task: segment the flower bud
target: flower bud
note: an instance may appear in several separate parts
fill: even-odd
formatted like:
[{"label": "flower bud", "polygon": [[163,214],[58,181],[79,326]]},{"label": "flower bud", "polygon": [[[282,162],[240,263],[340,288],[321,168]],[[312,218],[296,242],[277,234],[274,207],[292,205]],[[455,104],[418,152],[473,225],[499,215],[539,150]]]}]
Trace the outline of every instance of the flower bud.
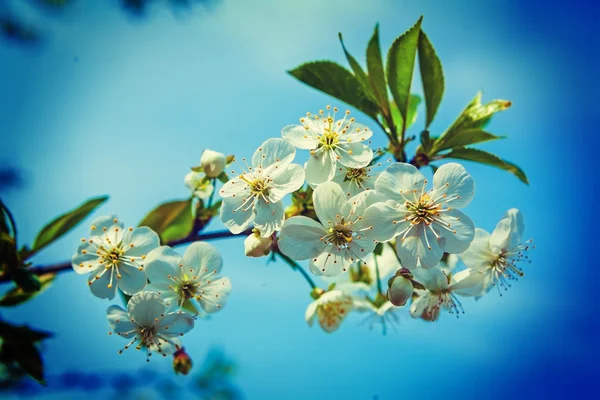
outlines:
[{"label": "flower bud", "polygon": [[252,233],[245,239],[244,243],[245,251],[245,255],[251,257],[262,257],[267,255],[270,253],[273,240],[271,236],[265,238],[260,236],[260,232],[258,229],[254,228]]},{"label": "flower bud", "polygon": [[200,165],[203,169],[206,175],[211,178],[216,178],[222,173],[225,168],[226,164],[226,158],[224,154],[207,149],[202,154],[200,162]]},{"label": "flower bud", "polygon": [[388,283],[389,287],[387,293],[388,300],[394,305],[399,307],[405,305],[408,299],[412,296],[413,290],[413,286],[412,282],[408,279],[402,276],[396,275],[390,279]]},{"label": "flower bud", "polygon": [[186,352],[185,352],[183,348],[179,348],[173,355],[173,368],[176,374],[180,374],[187,375],[191,369],[193,364],[192,360]]}]

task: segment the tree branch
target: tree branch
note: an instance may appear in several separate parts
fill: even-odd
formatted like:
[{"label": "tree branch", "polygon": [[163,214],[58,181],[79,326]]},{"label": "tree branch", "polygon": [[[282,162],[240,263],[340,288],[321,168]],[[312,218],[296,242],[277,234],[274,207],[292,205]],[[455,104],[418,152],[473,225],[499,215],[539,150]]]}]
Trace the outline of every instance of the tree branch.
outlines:
[{"label": "tree branch", "polygon": [[[176,240],[166,243],[166,245],[172,246],[176,246],[191,243],[197,241],[205,241],[229,238],[239,236],[246,236],[252,233],[252,229],[248,229],[240,234],[232,234],[229,230],[217,231],[208,233],[192,234],[182,239]],[[70,261],[49,265],[32,267],[27,270],[36,275],[42,275],[48,273],[57,273],[72,270],[72,265]],[[4,283],[11,282],[10,276],[4,273],[0,278],[0,283]]]}]

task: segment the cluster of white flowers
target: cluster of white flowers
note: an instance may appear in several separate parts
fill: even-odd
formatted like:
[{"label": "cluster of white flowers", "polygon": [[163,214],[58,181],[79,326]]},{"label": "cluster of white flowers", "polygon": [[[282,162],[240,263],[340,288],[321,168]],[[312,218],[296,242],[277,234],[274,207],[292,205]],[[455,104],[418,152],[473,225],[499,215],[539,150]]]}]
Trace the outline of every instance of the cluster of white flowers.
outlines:
[{"label": "cluster of white flowers", "polygon": [[[109,307],[107,313],[109,324],[116,334],[132,340],[123,349],[135,345],[138,350],[145,349],[148,361],[154,351],[165,356],[181,349],[181,343],[178,337],[193,329],[195,316],[200,312],[212,313],[219,311],[225,304],[232,285],[227,277],[218,277],[223,265],[221,257],[217,249],[207,243],[199,242],[192,243],[182,256],[167,246],[160,246],[159,236],[147,227],[125,228],[115,215],[97,218],[92,224],[89,239],[83,239],[72,259],[73,269],[80,274],[88,274],[88,281],[92,294],[99,298],[113,300],[118,289],[129,298],[126,311],[115,305]],[[193,314],[185,311],[196,308]]]},{"label": "cluster of white flowers", "polygon": [[[267,255],[273,249],[294,260],[309,260],[309,270],[330,284],[328,290],[316,288],[310,293],[315,300],[307,308],[306,319],[310,326],[316,316],[325,332],[334,331],[352,310],[371,313],[367,321],[385,323],[397,321],[396,309],[410,303],[410,316],[435,321],[443,309],[453,313],[464,312],[457,296],[481,296],[494,286],[507,286],[507,281],[523,275],[516,263],[524,258],[528,245],[522,243],[523,223],[519,210],[510,210],[491,235],[475,227],[471,219],[458,209],[466,207],[474,198],[475,186],[473,180],[461,164],[446,163],[436,170],[431,187],[426,177],[414,165],[398,162],[389,164],[382,172],[375,171],[374,153],[366,141],[372,136],[371,130],[355,121],[348,110],[337,119],[337,108],[328,108],[299,119],[302,124],[283,127],[281,139],[269,139],[258,148],[245,172],[229,180],[220,191],[223,201],[221,220],[234,233],[241,233],[252,225],[256,228],[245,243],[246,255],[256,257]],[[312,214],[300,212],[286,218],[282,201],[284,196],[303,187],[306,181],[312,193]],[[295,148],[309,150],[309,156],[304,168],[293,163]],[[467,267],[455,273],[459,257]],[[387,281],[386,291],[381,288],[381,280]]]}]

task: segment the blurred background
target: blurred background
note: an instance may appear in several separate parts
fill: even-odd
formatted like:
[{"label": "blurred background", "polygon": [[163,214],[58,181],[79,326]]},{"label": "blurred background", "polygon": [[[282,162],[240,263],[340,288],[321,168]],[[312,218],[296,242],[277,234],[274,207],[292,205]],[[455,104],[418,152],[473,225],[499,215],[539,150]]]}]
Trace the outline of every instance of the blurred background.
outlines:
[{"label": "blurred background", "polygon": [[[477,185],[475,200],[466,210],[478,226],[491,231],[506,210],[516,206],[525,214],[527,236],[537,243],[524,277],[501,298],[494,291],[479,301],[464,300],[465,316],[443,315],[436,324],[411,319],[406,310],[397,327],[383,336],[380,328],[361,324],[361,315],[352,316],[332,335],[306,325],[303,314],[310,300],[307,284],[285,264],[244,257],[242,238],[211,242],[221,250],[233,288],[227,307],[208,320],[200,320],[184,342],[196,365],[189,377],[174,376],[170,359],[154,359],[148,366],[139,352],[116,353],[125,341],[107,335],[106,302],[92,296],[83,277],[68,272],[59,276],[51,288],[24,305],[0,310],[4,319],[56,333],[43,343],[48,388],[33,382],[0,393],[1,397],[38,396],[42,398],[158,398],[165,396],[219,398],[219,391],[194,390],[213,366],[231,398],[266,399],[559,398],[590,397],[597,377],[598,321],[595,315],[597,275],[592,257],[597,180],[591,163],[597,146],[599,27],[600,13],[596,2],[446,1],[341,0],[69,1],[0,0],[0,195],[17,220],[20,244],[32,243],[39,229],[52,218],[93,196],[107,194],[111,198],[94,215],[116,212],[126,225],[134,225],[159,202],[190,195],[182,179],[206,148],[246,158],[267,138],[279,136],[282,127],[328,104],[345,106],[290,77],[286,71],[308,61],[327,59],[347,65],[336,34],[342,31],[348,50],[364,64],[364,50],[375,23],[379,21],[382,51],[424,14],[423,26],[444,65],[446,91],[431,132],[442,133],[479,89],[484,89],[484,101],[502,97],[513,102],[512,108],[494,118],[490,131],[510,138],[481,146],[521,166],[529,176],[529,187],[504,171],[465,162]],[[36,265],[68,261],[87,230],[89,220],[32,259]],[[374,127],[374,145],[385,145],[384,136]],[[416,134],[424,124],[423,108],[411,133]],[[206,231],[224,228],[219,221],[213,221]],[[413,92],[422,93],[416,77]]]}]

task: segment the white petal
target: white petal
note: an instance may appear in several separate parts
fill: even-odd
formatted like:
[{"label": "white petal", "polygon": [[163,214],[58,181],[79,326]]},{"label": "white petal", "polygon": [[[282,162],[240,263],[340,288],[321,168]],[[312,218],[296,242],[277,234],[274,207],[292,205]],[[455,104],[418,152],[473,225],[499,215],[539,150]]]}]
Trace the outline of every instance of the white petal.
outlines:
[{"label": "white petal", "polygon": [[[94,280],[90,286],[91,292],[97,297],[103,299],[107,299],[111,300],[115,297],[116,283],[116,277],[113,277],[113,283],[111,287],[108,287],[112,271],[110,270],[106,270],[99,279]],[[96,271],[92,272],[89,276],[88,281],[92,281],[96,275],[104,270],[103,266]]]},{"label": "white petal", "polygon": [[286,194],[294,192],[304,185],[305,175],[304,169],[299,164],[292,164],[285,168],[281,168],[272,173],[271,176],[272,181],[269,186],[268,198],[272,202],[280,201]]},{"label": "white petal", "polygon": [[220,214],[221,220],[225,226],[229,228],[232,233],[237,234],[243,232],[253,220],[255,211],[253,207],[249,207],[252,201],[241,197],[229,197],[223,199],[223,201]]},{"label": "white petal", "polygon": [[403,266],[409,269],[416,269],[418,260],[423,268],[432,268],[441,260],[443,253],[438,244],[435,237],[429,228],[425,229],[422,223],[417,226],[413,227],[408,235],[403,239],[398,236],[397,243],[397,251]]},{"label": "white petal", "polygon": [[511,226],[512,226],[510,247],[513,248],[519,245],[523,242],[523,236],[525,228],[524,218],[522,213],[518,209],[514,208],[509,210],[508,210],[504,217],[505,218],[509,218],[511,221]]},{"label": "white petal", "polygon": [[335,276],[347,271],[348,268],[351,263],[349,254],[335,246],[328,246],[320,255],[310,260],[309,264],[309,268],[312,273],[316,275]]},{"label": "white petal", "polygon": [[348,203],[347,197],[339,185],[333,182],[326,182],[318,186],[313,193],[313,200],[315,211],[321,223],[326,227],[335,225],[338,220],[338,216],[347,216],[350,211],[350,206]]},{"label": "white petal", "polygon": [[335,174],[336,162],[332,151],[319,150],[314,155],[310,155],[307,163],[305,176],[308,183],[312,185],[317,185],[331,180]]},{"label": "white petal", "polygon": [[369,128],[364,125],[357,123],[350,123],[345,133],[341,135],[340,139],[345,142],[358,142],[368,140],[372,136],[373,132]]},{"label": "white petal", "polygon": [[432,226],[436,231],[440,237],[437,241],[441,249],[448,253],[458,254],[467,250],[474,237],[474,225],[471,219],[463,213],[454,209],[449,211],[443,212],[438,216],[442,223],[435,222]]},{"label": "white petal", "polygon": [[86,241],[81,243],[78,247],[76,254],[72,258],[72,266],[75,272],[79,274],[84,274],[96,269],[101,266],[100,264],[101,258],[96,254],[97,248],[88,242]]},{"label": "white petal", "polygon": [[483,287],[485,275],[480,272],[474,271],[470,269],[466,269],[457,273],[452,276],[451,289],[453,292],[463,296],[476,296],[481,294],[484,288]]},{"label": "white petal", "polygon": [[382,202],[376,203],[370,206],[365,210],[361,223],[368,227],[373,227],[369,235],[373,239],[381,242],[385,242],[392,239],[401,232],[403,232],[410,226],[410,222],[405,220],[407,213],[404,207],[393,201],[388,200],[384,203]]},{"label": "white petal", "polygon": [[[236,197],[240,198],[248,196],[250,192],[250,188],[249,184],[238,176],[227,181],[222,187],[219,192],[220,196],[224,198],[232,197]],[[243,176],[244,174],[240,175]]]},{"label": "white petal", "polygon": [[324,250],[326,244],[319,240],[328,233],[323,226],[317,222],[307,217],[301,216],[297,216],[286,220],[281,230],[277,244],[282,252],[289,257],[296,260],[303,260],[316,257]]},{"label": "white petal", "polygon": [[389,199],[396,200],[400,203],[404,203],[405,198],[414,201],[414,190],[419,193],[423,190],[425,183],[425,177],[417,168],[409,164],[403,163],[392,163],[386,170],[379,174],[375,184],[376,191]]},{"label": "white petal", "polygon": [[122,241],[125,251],[125,257],[140,257],[145,256],[160,245],[160,240],[158,234],[148,227],[142,226],[144,227],[139,227],[125,233]]},{"label": "white petal", "polygon": [[510,245],[510,238],[512,231],[512,222],[510,218],[504,218],[499,222],[494,230],[491,235],[489,243],[491,250],[496,253],[499,253],[503,250],[509,249]]},{"label": "white petal", "polygon": [[449,163],[441,166],[434,174],[434,193],[432,197],[437,197],[441,195],[445,195],[445,203],[448,207],[457,208],[461,208],[467,206],[473,199],[475,187],[474,182],[463,166],[457,163]]},{"label": "white petal", "polygon": [[421,296],[417,297],[412,303],[410,309],[410,313],[413,318],[417,318],[421,317],[427,306],[429,301],[429,296],[428,292],[426,292]]},{"label": "white petal", "polygon": [[194,321],[193,317],[186,313],[169,313],[160,319],[156,326],[157,331],[162,335],[167,337],[174,336],[180,336],[190,331],[194,326]]},{"label": "white petal", "polygon": [[145,273],[142,269],[141,272],[137,267],[129,266],[121,266],[120,264],[119,270],[121,278],[116,277],[118,276],[113,277],[113,284],[117,284],[120,290],[124,293],[128,295],[132,295],[144,289],[147,282],[147,278]]},{"label": "white petal", "polygon": [[[112,228],[117,227],[122,230],[124,226],[122,222],[120,222],[115,214],[112,214],[108,216],[99,217],[92,221],[91,225],[90,234],[91,236],[102,235],[107,231]],[[115,219],[117,222],[115,223]]]},{"label": "white petal", "polygon": [[165,305],[160,296],[154,292],[144,291],[136,294],[131,297],[128,303],[128,314],[137,324],[143,327],[152,326],[155,322],[155,318],[161,318],[161,314],[164,314],[165,310]]},{"label": "white petal", "polygon": [[437,267],[433,267],[428,269],[420,268],[411,271],[416,281],[422,284],[429,290],[440,291],[448,289],[449,285],[447,276]]},{"label": "white petal", "polygon": [[359,168],[366,167],[370,163],[373,158],[373,151],[367,146],[360,143],[351,143],[339,145],[335,152],[338,157],[338,162],[343,165],[349,168]]},{"label": "white petal", "polygon": [[487,270],[498,256],[490,251],[490,234],[484,230],[476,227],[474,238],[469,248],[459,256],[463,263],[469,268],[477,270]]},{"label": "white petal", "polygon": [[318,301],[314,301],[309,304],[309,305],[306,310],[305,315],[305,319],[308,325],[312,327],[314,320],[316,313],[316,312],[318,305]]},{"label": "white petal", "polygon": [[284,168],[291,163],[295,155],[296,150],[292,145],[285,140],[280,138],[271,138],[264,142],[255,152],[252,159],[252,165],[255,170],[266,169],[270,167],[278,166],[280,168]]},{"label": "white petal", "polygon": [[307,129],[300,125],[288,125],[282,129],[281,133],[282,137],[295,147],[302,149],[315,149],[318,145],[318,137],[313,130]]},{"label": "white petal", "polygon": [[209,149],[205,149],[201,156],[200,164],[204,170],[205,174],[209,177],[214,178],[218,177],[223,171],[226,165],[226,156],[223,154]]},{"label": "white petal", "polygon": [[255,225],[260,231],[263,237],[269,236],[274,232],[280,230],[283,225],[285,218],[284,208],[281,201],[276,202],[266,203],[263,199],[259,199],[255,206],[256,214],[254,220]]},{"label": "white petal", "polygon": [[170,285],[172,282],[170,276],[180,278],[181,276],[181,269],[179,265],[182,259],[181,255],[168,246],[162,246],[155,249],[148,254],[145,260],[145,265],[144,269],[148,278],[152,284],[157,285],[165,284]]},{"label": "white petal", "polygon": [[213,246],[204,242],[193,242],[186,250],[183,257],[182,262],[184,266],[184,273],[192,276],[202,274],[201,270],[206,270],[215,271],[212,273],[217,274],[221,271],[223,263],[219,251]]},{"label": "white petal", "polygon": [[130,338],[136,335],[138,330],[135,324],[131,322],[127,313],[127,312],[120,307],[115,305],[108,307],[107,316],[109,324],[114,331],[122,337],[126,338]]},{"label": "white petal", "polygon": [[198,301],[203,309],[208,313],[213,313],[218,311],[224,307],[227,301],[227,299],[232,287],[229,278],[224,277],[218,279],[206,281],[199,289],[197,293],[200,297]]}]

